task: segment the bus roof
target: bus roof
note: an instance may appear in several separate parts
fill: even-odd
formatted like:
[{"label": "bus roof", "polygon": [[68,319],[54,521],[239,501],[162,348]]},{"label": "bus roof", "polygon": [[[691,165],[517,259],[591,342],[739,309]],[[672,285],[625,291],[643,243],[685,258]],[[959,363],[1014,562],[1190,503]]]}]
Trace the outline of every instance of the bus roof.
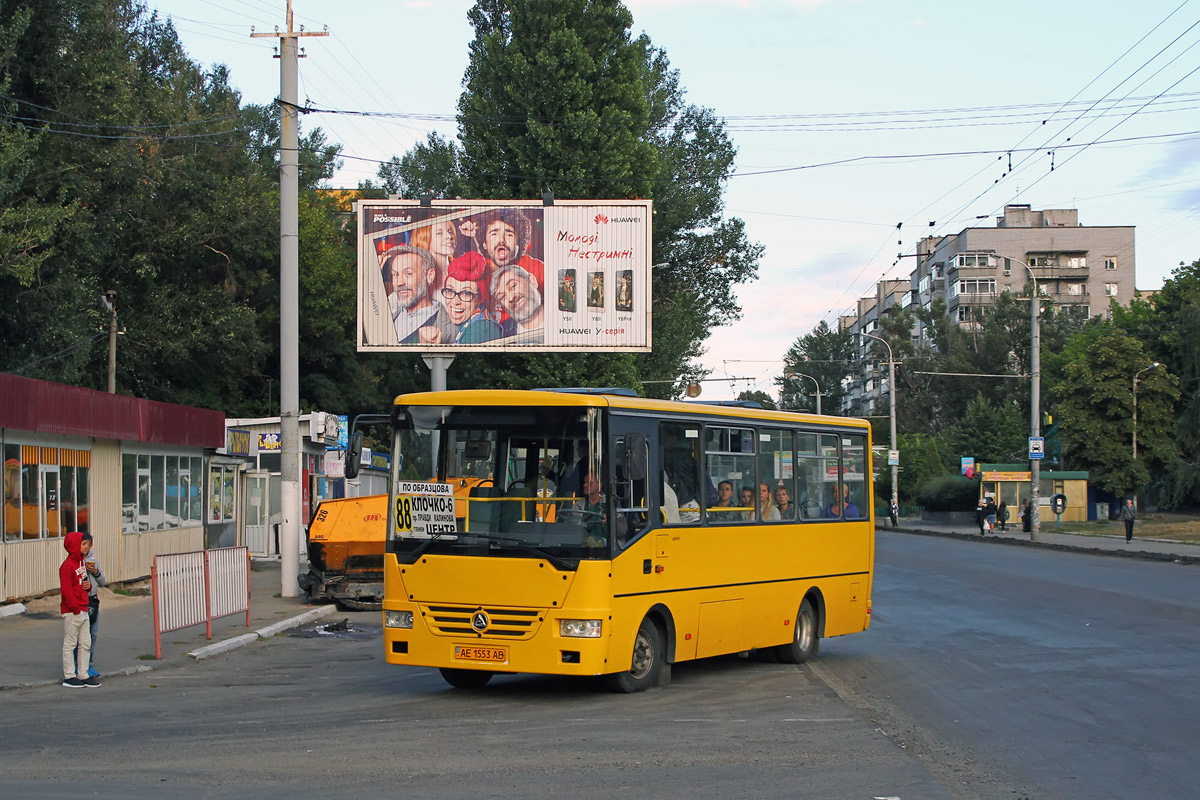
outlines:
[{"label": "bus roof", "polygon": [[828,426],[870,429],[869,421],[861,418],[829,416],[737,406],[663,400],[618,394],[572,390],[547,391],[543,390],[475,389],[411,393],[398,396],[394,401],[397,406],[415,405],[420,406],[484,406],[603,407],[632,411],[653,412],[676,417],[701,417],[784,422],[791,424],[804,423]]}]

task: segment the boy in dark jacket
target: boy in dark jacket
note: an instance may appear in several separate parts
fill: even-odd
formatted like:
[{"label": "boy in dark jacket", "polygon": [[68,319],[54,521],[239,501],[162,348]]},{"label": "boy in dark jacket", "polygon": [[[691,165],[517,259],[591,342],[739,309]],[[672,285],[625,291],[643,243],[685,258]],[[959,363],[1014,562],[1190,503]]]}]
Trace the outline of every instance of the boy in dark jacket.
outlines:
[{"label": "boy in dark jacket", "polygon": [[[71,531],[64,537],[64,547],[68,554],[59,568],[61,602],[60,612],[64,621],[64,636],[62,650],[62,660],[64,676],[63,686],[74,688],[100,685],[99,678],[87,678],[91,644],[89,625],[89,594],[91,587],[84,561],[91,547],[91,539],[85,541],[81,532]],[[74,653],[78,644],[78,654]]]}]

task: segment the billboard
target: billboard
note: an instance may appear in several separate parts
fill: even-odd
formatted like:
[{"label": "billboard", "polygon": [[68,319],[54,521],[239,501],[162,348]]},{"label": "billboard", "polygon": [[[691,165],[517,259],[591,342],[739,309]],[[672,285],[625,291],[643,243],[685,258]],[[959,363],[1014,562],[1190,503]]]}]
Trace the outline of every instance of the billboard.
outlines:
[{"label": "billboard", "polygon": [[360,200],[358,204],[358,351],[425,353],[592,350],[597,351],[648,351],[651,347],[651,200],[558,201],[553,205],[524,201],[442,200],[425,207],[415,200]]}]

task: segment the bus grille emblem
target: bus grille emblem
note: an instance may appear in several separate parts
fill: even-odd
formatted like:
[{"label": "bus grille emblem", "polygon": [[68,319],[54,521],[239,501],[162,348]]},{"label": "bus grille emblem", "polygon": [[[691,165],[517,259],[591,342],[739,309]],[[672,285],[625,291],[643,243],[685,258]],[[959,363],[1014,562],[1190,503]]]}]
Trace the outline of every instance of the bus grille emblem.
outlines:
[{"label": "bus grille emblem", "polygon": [[486,630],[489,624],[489,619],[487,615],[484,611],[477,611],[472,617],[471,622],[472,628],[478,632],[482,632]]}]

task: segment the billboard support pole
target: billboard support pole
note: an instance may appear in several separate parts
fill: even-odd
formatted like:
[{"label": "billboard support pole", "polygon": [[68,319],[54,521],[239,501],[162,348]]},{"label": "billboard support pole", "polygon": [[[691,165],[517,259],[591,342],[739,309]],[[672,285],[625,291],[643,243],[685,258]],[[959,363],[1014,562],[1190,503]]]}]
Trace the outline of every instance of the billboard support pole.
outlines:
[{"label": "billboard support pole", "polygon": [[[453,362],[455,356],[447,354],[440,354],[422,357],[424,362],[431,372],[431,391],[437,392],[447,390],[447,374],[449,365]],[[439,441],[437,436],[431,436],[432,460],[436,476],[439,453]]]}]

